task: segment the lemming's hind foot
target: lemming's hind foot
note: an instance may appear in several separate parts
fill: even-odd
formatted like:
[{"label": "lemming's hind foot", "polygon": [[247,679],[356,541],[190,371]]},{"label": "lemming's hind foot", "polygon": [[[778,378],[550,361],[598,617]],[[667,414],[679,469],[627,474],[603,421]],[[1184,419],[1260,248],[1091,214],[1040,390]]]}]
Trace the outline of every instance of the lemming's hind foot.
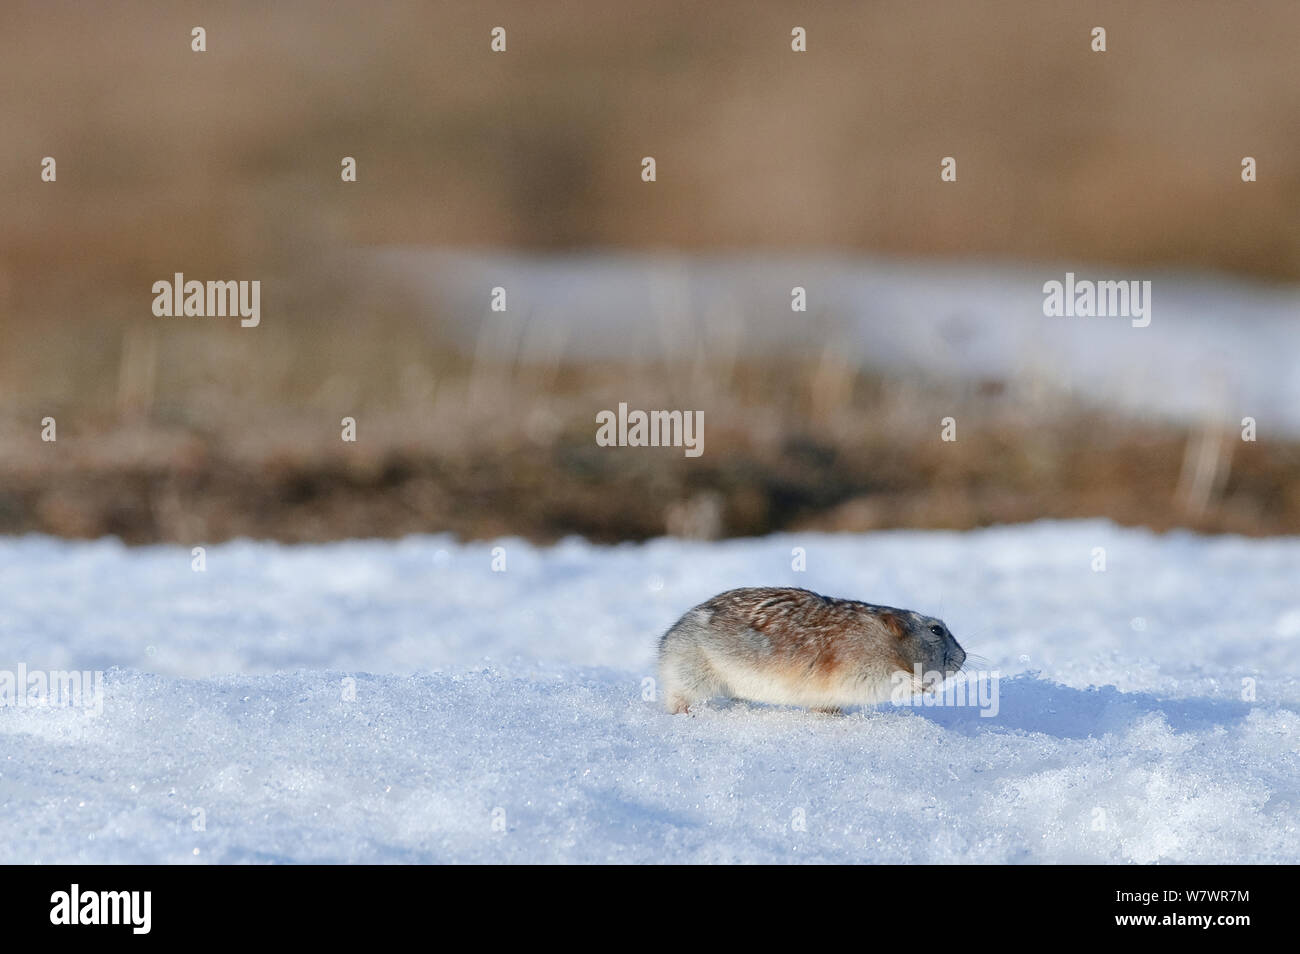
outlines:
[{"label": "lemming's hind foot", "polygon": [[680,695],[676,694],[671,694],[665,701],[665,707],[668,712],[673,715],[682,714],[691,714],[690,709],[691,701]]},{"label": "lemming's hind foot", "polygon": [[675,644],[670,644],[660,651],[660,688],[663,694],[664,707],[669,713],[676,714],[687,712],[693,707],[717,695],[722,694],[723,687],[720,679],[697,647],[682,648]]},{"label": "lemming's hind foot", "polygon": [[832,716],[839,716],[844,714],[843,709],[837,706],[829,706],[827,707],[814,707],[811,711],[821,714]]}]

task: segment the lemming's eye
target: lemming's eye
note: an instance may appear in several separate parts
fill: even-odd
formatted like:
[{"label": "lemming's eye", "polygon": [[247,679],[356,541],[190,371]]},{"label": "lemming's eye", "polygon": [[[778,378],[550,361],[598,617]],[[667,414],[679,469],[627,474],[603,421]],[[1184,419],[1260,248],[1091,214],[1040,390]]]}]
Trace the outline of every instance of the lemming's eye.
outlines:
[{"label": "lemming's eye", "polygon": [[944,628],[940,625],[936,624],[930,626],[930,630],[934,635],[939,636],[944,636]]}]

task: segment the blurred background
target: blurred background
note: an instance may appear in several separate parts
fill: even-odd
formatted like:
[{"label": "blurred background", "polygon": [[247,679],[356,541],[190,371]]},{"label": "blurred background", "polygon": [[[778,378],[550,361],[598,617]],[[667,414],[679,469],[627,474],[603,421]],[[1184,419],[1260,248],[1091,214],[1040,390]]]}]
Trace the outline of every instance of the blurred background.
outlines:
[{"label": "blurred background", "polygon": [[[1106,516],[1127,524],[1260,534],[1300,533],[1300,6],[1293,2],[825,2],[577,2],[3,4],[0,24],[0,532],[194,543],[247,535],[297,541],[449,530],[467,538],[515,535],[546,542],[574,532],[598,540],[749,535],[792,529],[959,528],[1044,517]],[[1152,281],[1152,322],[1044,318],[1042,284],[1070,272],[1083,278]],[[597,447],[595,414],[618,407],[703,410],[705,452]],[[179,271],[191,280],[260,280],[262,321],[153,317],[151,285]],[[808,312],[790,311],[793,286],[807,288]],[[957,158],[957,182],[940,182],[942,157]],[[958,441],[939,441],[942,417],[956,418]],[[790,51],[792,27],[807,29],[807,53]],[[340,181],[342,157],[357,158],[357,182]],[[1241,181],[1242,157],[1256,157],[1258,182]],[[641,181],[642,156],[657,159],[657,182]],[[357,442],[340,440],[342,417],[357,419]],[[507,52],[489,50],[494,26],[506,28]],[[57,159],[57,182],[40,181],[44,156]],[[1258,441],[1241,441],[1242,418],[1257,419]],[[193,27],[206,29],[207,52],[190,51]],[[1107,29],[1107,52],[1091,51],[1093,27]],[[58,442],[40,440],[44,417],[56,418]],[[507,289],[507,311],[489,309],[495,286]]]}]

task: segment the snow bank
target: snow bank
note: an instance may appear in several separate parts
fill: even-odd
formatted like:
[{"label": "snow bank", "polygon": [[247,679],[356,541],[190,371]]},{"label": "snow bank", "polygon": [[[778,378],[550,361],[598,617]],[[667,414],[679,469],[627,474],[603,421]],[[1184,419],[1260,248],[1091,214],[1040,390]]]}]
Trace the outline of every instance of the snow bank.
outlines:
[{"label": "snow bank", "polygon": [[[1150,325],[1135,329],[1129,319],[1044,317],[1045,282],[1065,282],[1067,266],[1010,266],[764,255],[593,254],[540,256],[405,246],[368,252],[387,274],[387,281],[402,281],[437,314],[460,316],[439,328],[462,335],[461,350],[519,360],[551,361],[557,351],[584,358],[652,360],[658,356],[732,355],[738,346],[750,354],[819,356],[831,341],[838,355],[887,374],[928,374],[946,381],[1007,380],[1027,396],[1054,390],[1121,413],[1201,425],[1209,418],[1234,431],[1243,416],[1256,417],[1263,432],[1300,436],[1300,365],[1293,359],[1300,345],[1300,287],[1249,282],[1224,276],[1083,265],[1068,267],[1080,281],[1151,281]],[[530,320],[524,325],[501,313],[479,325],[483,289],[505,281]],[[790,298],[794,286],[808,289],[809,315],[791,321]]]},{"label": "snow bank", "polygon": [[[901,532],[854,536],[786,536],[708,544],[664,540],[605,549],[574,540],[544,550],[516,541],[462,545],[441,537],[300,547],[243,542],[207,548],[207,572],[193,573],[189,550],[29,538],[0,541],[0,670],[105,670],[101,713],[73,708],[0,707],[0,862],[670,861],[1203,862],[1300,860],[1300,588],[1300,541],[1156,535],[1097,522],[1035,524],[969,533]],[[838,717],[719,701],[695,717],[668,717],[650,700],[655,638],[689,605],[731,585],[784,582],[942,615],[982,669],[1000,671],[996,716],[972,707],[877,707]],[[791,570],[793,547],[805,549],[807,572]],[[1105,548],[1106,571],[1094,572],[1095,547]]]}]

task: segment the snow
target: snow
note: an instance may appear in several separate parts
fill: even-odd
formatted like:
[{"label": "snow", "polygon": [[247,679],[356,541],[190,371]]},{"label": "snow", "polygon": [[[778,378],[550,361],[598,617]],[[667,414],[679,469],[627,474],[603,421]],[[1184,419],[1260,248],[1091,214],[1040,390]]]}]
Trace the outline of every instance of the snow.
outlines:
[{"label": "snow", "polygon": [[[1262,433],[1300,436],[1300,322],[1300,287],[1216,275],[1076,263],[1020,266],[770,255],[585,254],[538,256],[412,246],[365,252],[390,282],[401,281],[437,315],[457,317],[439,324],[442,331],[465,336],[459,346],[468,353],[547,363],[557,355],[653,360],[657,356],[732,355],[738,348],[754,354],[819,356],[828,349],[852,363],[910,379],[922,374],[946,381],[1005,380],[1026,402],[1052,392],[1123,414],[1200,426],[1210,421],[1234,431],[1245,416],[1255,417]],[[1067,270],[1080,281],[1151,281],[1150,325],[1136,329],[1126,317],[1045,317],[1043,284],[1064,281]],[[511,312],[484,315],[483,288],[509,285]],[[791,315],[791,288],[807,289],[808,313]]]},{"label": "snow", "polygon": [[[104,670],[102,708],[6,706],[0,712],[0,863],[121,862],[1288,862],[1300,861],[1300,586],[1300,540],[1152,534],[1087,520],[974,531],[781,536],[711,543],[666,540],[604,548],[575,539],[544,549],[514,539],[463,545],[443,536],[302,546],[242,541],[206,548],[206,572],[193,572],[190,549],[32,538],[0,539],[0,670]],[[656,637],[691,605],[727,587],[752,584],[789,584],[942,615],[981,670],[999,672],[996,715],[971,706],[880,706],[835,716],[718,700],[694,716],[669,716],[650,700]],[[806,551],[806,573],[791,568],[794,547]],[[1095,547],[1105,548],[1106,571],[1094,572]]]}]

